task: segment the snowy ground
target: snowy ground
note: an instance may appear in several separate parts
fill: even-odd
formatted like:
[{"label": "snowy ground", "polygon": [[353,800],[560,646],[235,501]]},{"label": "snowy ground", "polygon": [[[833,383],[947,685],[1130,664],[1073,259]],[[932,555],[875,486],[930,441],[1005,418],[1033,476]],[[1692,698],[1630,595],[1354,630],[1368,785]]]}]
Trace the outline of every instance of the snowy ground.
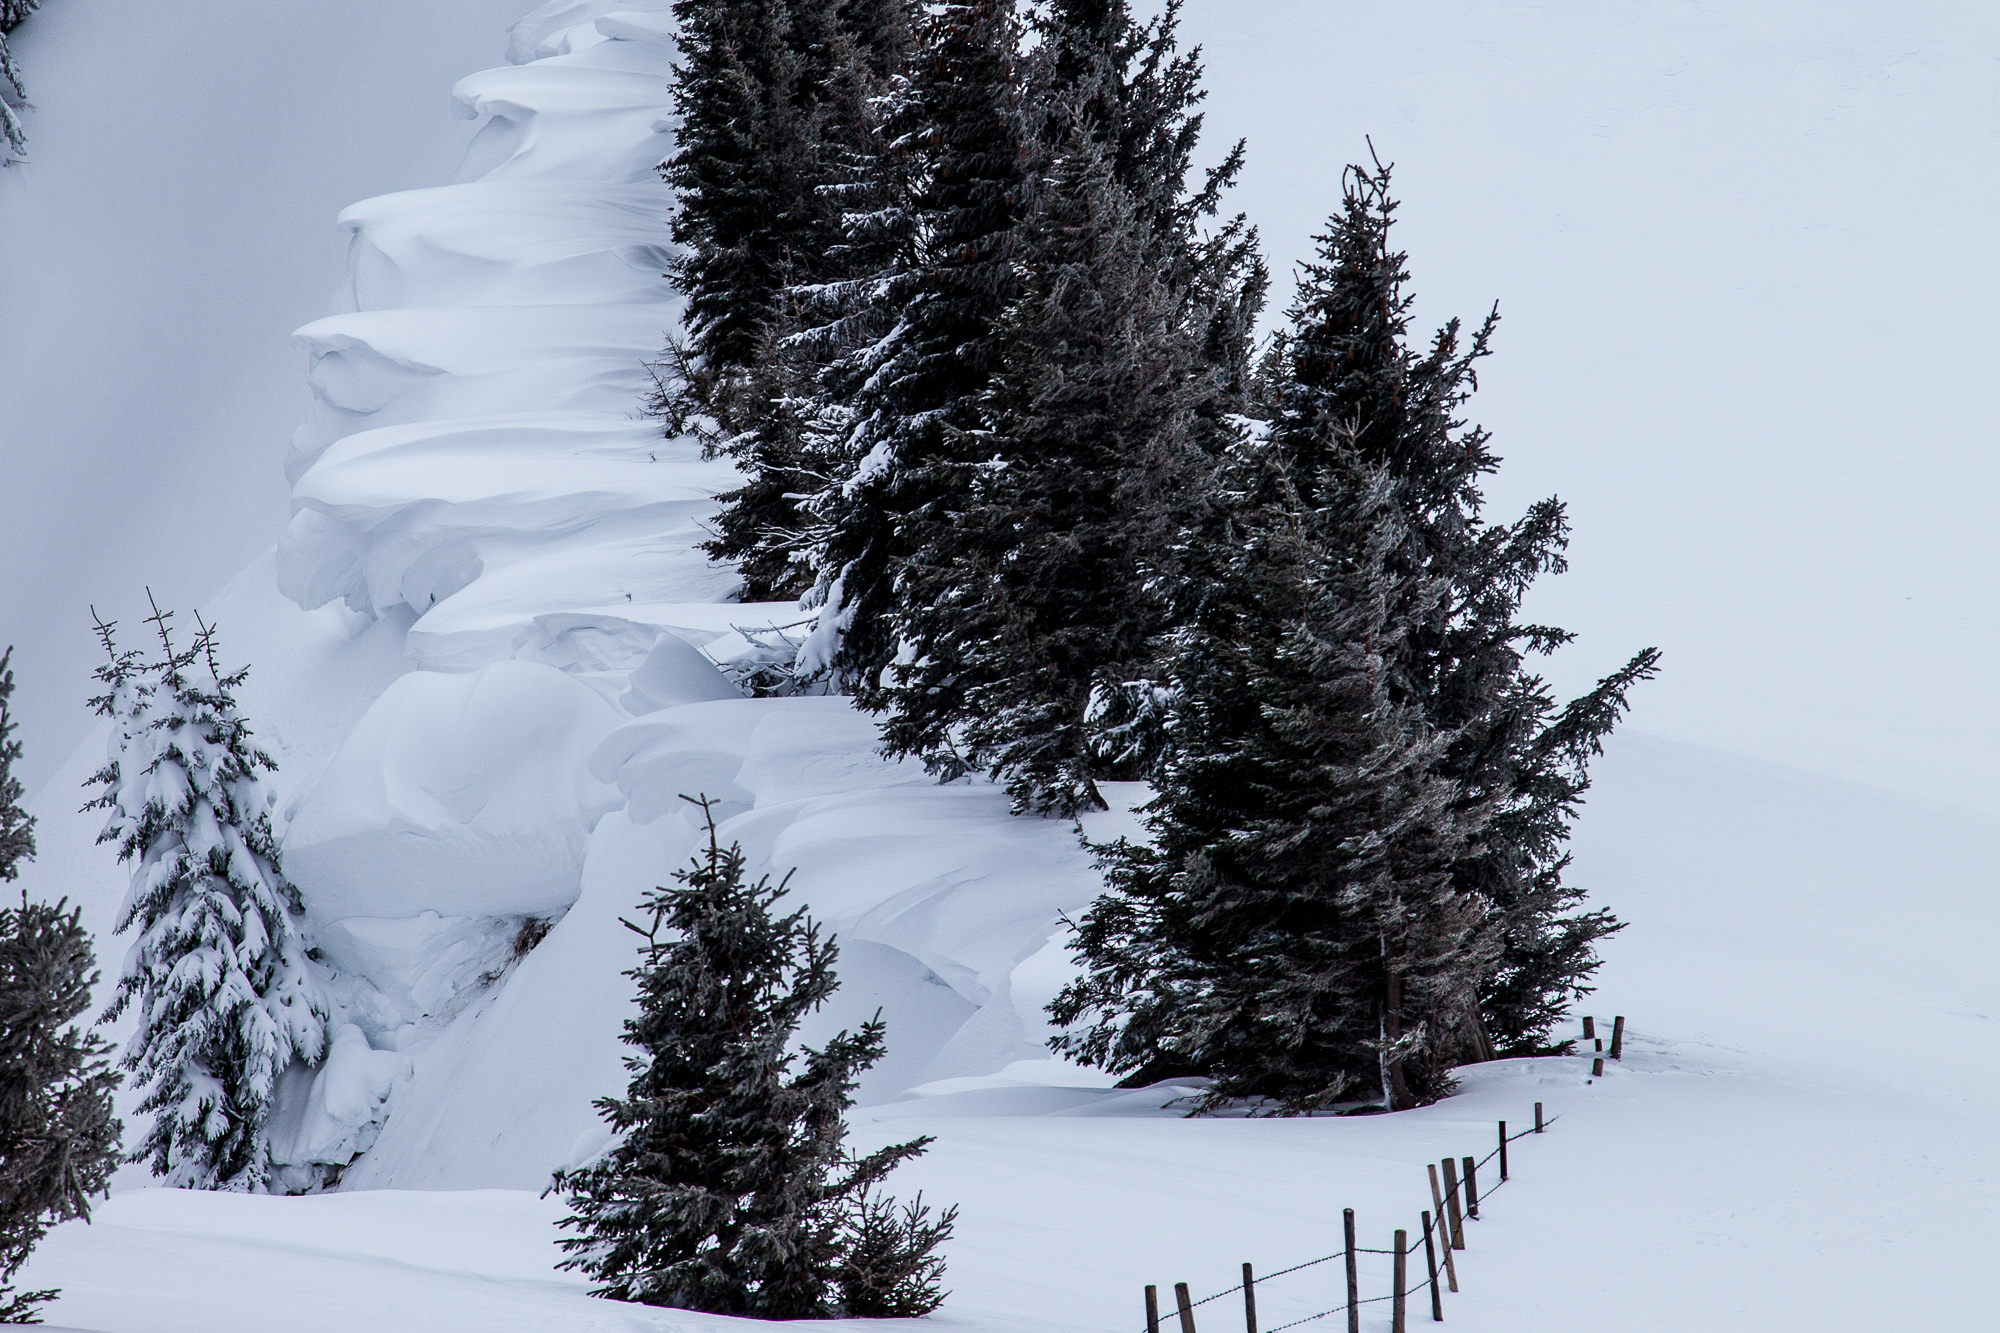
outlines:
[{"label": "snowy ground", "polygon": [[[1423,1206],[1422,1163],[1445,1153],[1484,1152],[1499,1117],[1519,1128],[1537,1099],[1562,1121],[1512,1149],[1514,1177],[1473,1230],[1447,1321],[1486,1330],[1983,1328],[1983,1272],[2000,1159],[1993,1134],[2000,1065],[1987,952],[2000,920],[1990,889],[1991,823],[1967,813],[1633,736],[1607,755],[1578,868],[1634,926],[1613,948],[1594,1012],[1629,1016],[1630,1054],[1594,1085],[1580,1060],[1507,1062],[1468,1071],[1463,1093],[1436,1107],[1386,1118],[1291,1121],[1188,1120],[1153,1110],[1140,1095],[1014,1086],[953,1092],[880,1105],[857,1117],[860,1141],[934,1132],[940,1141],[898,1184],[963,1207],[950,1257],[953,1297],[931,1323],[961,1329],[1137,1329],[1141,1285],[1187,1280],[1198,1295],[1231,1285],[1242,1260],[1268,1272],[1336,1248],[1341,1207],[1356,1207],[1364,1244],[1382,1245]],[[730,1321],[605,1305],[550,1269],[556,1205],[527,1192],[361,1193],[294,1201],[145,1192],[115,1196],[92,1228],[67,1225],[46,1241],[28,1277],[67,1289],[54,1318],[103,1333],[374,1328],[389,1330],[714,1328]],[[1265,1328],[1334,1305],[1340,1276],[1323,1264],[1259,1293]],[[1203,1307],[1202,1329],[1236,1327],[1237,1305]]]},{"label": "snowy ground", "polygon": [[[1995,1168],[1992,821],[1982,815],[1631,733],[1608,753],[1579,840],[1576,877],[1634,925],[1609,947],[1595,1014],[1630,1018],[1629,1057],[1593,1083],[1580,1059],[1500,1063],[1467,1071],[1460,1096],[1392,1118],[1199,1121],[1044,1057],[1042,1006],[1066,976],[1059,927],[1098,887],[1072,827],[1009,817],[997,792],[878,761],[868,724],[836,700],[743,701],[723,674],[787,608],[739,605],[691,547],[729,471],[634,418],[648,355],[675,317],[658,272],[663,193],[650,172],[666,141],[664,0],[555,0],[513,31],[508,64],[458,85],[477,132],[456,180],[355,204],[339,312],[301,329],[314,403],[290,453],[292,525],[209,606],[230,658],[256,664],[244,707],[277,757],[285,854],[331,961],[343,1028],[327,1068],[286,1095],[288,1150],[358,1158],[336,1196],[270,1200],[154,1191],[130,1168],[93,1225],[58,1228],[25,1276],[65,1291],[51,1318],[100,1333],[254,1329],[711,1329],[731,1321],[596,1302],[552,1266],[557,1203],[536,1197],[549,1173],[602,1141],[590,1098],[617,1090],[631,945],[616,919],[686,856],[693,836],[676,795],[708,792],[759,870],[797,870],[796,894],[842,936],[844,990],[810,1037],[884,1008],[893,1050],[862,1088],[856,1139],[939,1138],[897,1185],[962,1207],[941,1328],[1137,1330],[1143,1283],[1224,1289],[1246,1259],[1266,1273],[1329,1253],[1351,1206],[1369,1246],[1416,1222],[1427,1159],[1486,1151],[1499,1118],[1521,1128],[1538,1100],[1561,1122],[1514,1148],[1515,1178],[1476,1225],[1448,1317],[1484,1329],[1862,1328],[1894,1318],[1973,1328],[1974,1270]],[[102,745],[82,747],[42,792],[34,891],[79,899],[116,967],[110,920],[123,877],[73,806]],[[1280,1280],[1259,1296],[1265,1329],[1334,1305],[1339,1274],[1325,1264]],[[501,961],[529,917],[555,924],[518,964]],[[1202,1328],[1235,1327],[1228,1300],[1203,1307]]]}]

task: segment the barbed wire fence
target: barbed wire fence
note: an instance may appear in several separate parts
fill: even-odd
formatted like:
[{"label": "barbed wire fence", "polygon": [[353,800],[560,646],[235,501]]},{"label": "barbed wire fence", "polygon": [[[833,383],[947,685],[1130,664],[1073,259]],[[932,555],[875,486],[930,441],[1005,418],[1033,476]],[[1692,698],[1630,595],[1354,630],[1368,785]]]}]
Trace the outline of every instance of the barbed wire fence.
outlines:
[{"label": "barbed wire fence", "polygon": [[[1242,1294],[1246,1333],[1280,1333],[1345,1313],[1347,1333],[1360,1333],[1360,1312],[1364,1307],[1390,1302],[1392,1333],[1405,1333],[1410,1302],[1427,1294],[1432,1322],[1444,1320],[1443,1294],[1460,1290],[1454,1254],[1465,1250],[1465,1222],[1481,1218],[1480,1172],[1497,1161],[1499,1179],[1484,1192],[1488,1200],[1511,1180],[1508,1144],[1545,1132],[1562,1117],[1544,1115],[1543,1103],[1535,1102],[1532,1127],[1509,1134],[1506,1121],[1497,1121],[1496,1146],[1482,1157],[1445,1158],[1427,1166],[1432,1208],[1420,1211],[1419,1239],[1413,1243],[1407,1230],[1396,1229],[1391,1249],[1373,1248],[1357,1244],[1355,1210],[1343,1209],[1343,1249],[1259,1277],[1246,1261],[1239,1285],[1193,1300],[1187,1282],[1173,1285],[1179,1333],[1197,1333],[1195,1310],[1238,1293]],[[1345,1260],[1346,1300],[1327,1309],[1268,1328],[1259,1328],[1256,1293],[1261,1286],[1335,1260]],[[1361,1298],[1358,1261],[1360,1255],[1380,1255],[1392,1258],[1392,1289],[1384,1294]],[[1609,1051],[1596,1033],[1594,1017],[1584,1017],[1584,1041],[1593,1042],[1592,1077],[1602,1077],[1605,1059],[1622,1060],[1625,1019],[1615,1017]],[[1145,1286],[1145,1333],[1161,1333],[1162,1321],[1158,1286]],[[1410,1261],[1421,1252],[1425,1272],[1421,1281],[1410,1283]]]}]

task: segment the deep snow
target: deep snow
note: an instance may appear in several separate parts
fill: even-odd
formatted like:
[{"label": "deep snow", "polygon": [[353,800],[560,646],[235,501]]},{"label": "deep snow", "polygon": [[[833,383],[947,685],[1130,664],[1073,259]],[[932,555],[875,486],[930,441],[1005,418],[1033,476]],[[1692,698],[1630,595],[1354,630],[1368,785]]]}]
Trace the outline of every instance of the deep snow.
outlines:
[{"label": "deep snow", "polygon": [[[1514,1180],[1488,1203],[1461,1260],[1462,1294],[1445,1298],[1453,1326],[1497,1330],[1982,1328],[1984,1259],[1999,1160],[1992,1131],[2000,1061],[1985,952],[2000,920],[1989,889],[1992,826],[1947,809],[1680,745],[1629,737],[1612,747],[1579,849],[1579,873],[1636,924],[1613,948],[1595,1013],[1630,1017],[1628,1059],[1590,1086],[1582,1059],[1501,1063],[1468,1071],[1463,1093],[1434,1108],[1387,1117],[1300,1121],[1182,1120],[1130,1095],[1035,1086],[949,1092],[878,1106],[857,1116],[861,1142],[935,1132],[940,1142],[897,1183],[964,1206],[940,1328],[1138,1329],[1140,1285],[1188,1280],[1198,1295],[1228,1287],[1245,1259],[1267,1272],[1336,1248],[1340,1207],[1356,1207],[1364,1244],[1382,1245],[1424,1205],[1421,1163],[1444,1153],[1485,1152],[1498,1117],[1519,1129],[1537,1099],[1562,1120],[1512,1149]],[[57,1319],[106,1333],[288,1329],[716,1329],[730,1321],[605,1305],[550,1269],[556,1203],[525,1192],[376,1192],[284,1201],[140,1192],[115,1196],[92,1229],[69,1224],[46,1241],[28,1276],[67,1287]],[[1336,1303],[1340,1277],[1323,1265],[1259,1293],[1265,1328]],[[1235,1305],[1205,1306],[1201,1328],[1233,1328]]]},{"label": "deep snow", "polygon": [[[663,0],[556,0],[512,30],[509,65],[458,84],[476,131],[454,184],[404,190],[349,207],[339,311],[302,329],[313,402],[289,454],[292,525],[210,605],[229,659],[255,663],[242,703],[275,755],[288,866],[306,892],[343,1012],[327,1068],[290,1090],[282,1136],[290,1152],[341,1158],[365,1146],[337,1196],[279,1201],[150,1191],[132,1168],[93,1226],[65,1225],[44,1244],[26,1278],[66,1289],[54,1319],[108,1333],[194,1328],[714,1328],[729,1320],[609,1306],[554,1271],[547,1173],[602,1144],[590,1097],[617,1090],[631,945],[618,919],[693,846],[681,792],[707,791],[759,870],[782,874],[843,940],[843,992],[808,1037],[884,1009],[893,1052],[863,1086],[857,1140],[939,1135],[896,1185],[964,1208],[940,1327],[1137,1327],[1139,1285],[1188,1280],[1200,1294],[1331,1250],[1347,1205],[1373,1245],[1415,1220],[1425,1158],[1485,1150],[1499,1117],[1521,1126],[1538,1099],[1563,1121],[1515,1150],[1517,1177],[1478,1224],[1449,1315],[1485,1328],[1860,1327],[1911,1314],[1968,1321],[1994,1153],[1989,864],[1990,821],[1967,810],[1631,733],[1608,753],[1578,841],[1577,877],[1635,924],[1611,945],[1594,1013],[1631,1017],[1631,1055],[1593,1084],[1580,1060],[1505,1062],[1469,1070],[1460,1097],[1394,1118],[1198,1122],[1045,1056],[1041,1007],[1067,975],[1059,919],[1090,901],[1097,879],[1070,826],[1008,817],[1000,793],[877,760],[868,723],[837,700],[736,699],[724,673],[788,607],[727,604],[728,580],[691,549],[728,469],[635,418],[647,356],[674,319],[658,270],[664,195],[649,171],[665,145]],[[123,875],[70,807],[102,744],[82,747],[38,796],[42,850],[30,887],[79,897],[113,967],[124,945],[107,934]],[[1265,1328],[1332,1305],[1338,1275],[1321,1266],[1259,1296]],[[1477,21],[1448,39],[1443,70],[1480,68],[1500,35]],[[1855,42],[1887,39],[1845,11],[1831,21]],[[518,959],[513,944],[531,920],[555,923]],[[1089,821],[1095,837],[1130,824],[1115,813]],[[1622,57],[1664,34],[1649,18]],[[1729,62],[1702,75],[1734,97]]]}]

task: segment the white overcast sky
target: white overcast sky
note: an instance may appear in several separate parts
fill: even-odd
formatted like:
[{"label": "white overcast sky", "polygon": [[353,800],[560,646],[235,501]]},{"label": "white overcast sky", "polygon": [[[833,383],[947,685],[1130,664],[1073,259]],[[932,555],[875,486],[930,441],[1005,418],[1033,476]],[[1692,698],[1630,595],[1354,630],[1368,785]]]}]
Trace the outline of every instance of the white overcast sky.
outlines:
[{"label": "white overcast sky", "polygon": [[[1474,408],[1508,461],[1488,490],[1499,515],[1553,492],[1571,505],[1573,571],[1538,592],[1531,610],[1583,635],[1551,675],[1575,688],[1648,643],[1666,650],[1665,675],[1639,693],[1632,727],[1986,807],[2000,799],[1993,506],[2000,475],[1993,410],[2000,144],[2000,9],[1986,3],[1397,3],[1303,0],[1190,0],[1185,29],[1209,53],[1211,144],[1247,135],[1251,158],[1236,200],[1262,228],[1284,306],[1292,269],[1338,196],[1338,173],[1370,136],[1396,170],[1423,322],[1501,304],[1503,331]],[[285,335],[328,309],[340,255],[332,216],[366,194],[445,181],[468,128],[447,115],[454,78],[498,61],[517,0],[52,0],[18,41],[36,100],[32,164],[0,175],[0,643],[17,642],[30,782],[48,774],[85,731],[90,602],[129,618],[147,582],[182,606],[210,594],[276,535],[286,516],[282,450],[304,407],[303,362]]]}]

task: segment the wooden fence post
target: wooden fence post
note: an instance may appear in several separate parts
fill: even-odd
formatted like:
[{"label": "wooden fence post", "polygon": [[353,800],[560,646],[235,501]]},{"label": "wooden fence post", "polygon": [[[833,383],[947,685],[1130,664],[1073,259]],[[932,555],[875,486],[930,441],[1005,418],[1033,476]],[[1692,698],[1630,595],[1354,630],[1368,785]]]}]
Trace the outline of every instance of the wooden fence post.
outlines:
[{"label": "wooden fence post", "polygon": [[1473,1156],[1468,1155],[1463,1158],[1464,1180],[1466,1199],[1466,1215],[1474,1220],[1479,1218],[1476,1176],[1477,1163]]},{"label": "wooden fence post", "polygon": [[1449,1234],[1446,1230],[1446,1217],[1437,1166],[1433,1164],[1428,1166],[1429,1181],[1435,1209],[1435,1224],[1443,1237],[1444,1262],[1450,1290],[1455,1292],[1459,1291]]},{"label": "wooden fence post", "polygon": [[1144,1289],[1147,1333],[1159,1333],[1158,1286],[1149,1284]]},{"label": "wooden fence post", "polygon": [[1445,1205],[1449,1226],[1450,1245],[1452,1249],[1461,1250],[1465,1249],[1460,1196],[1456,1162],[1449,1157],[1442,1161],[1445,1183]]},{"label": "wooden fence post", "polygon": [[1583,1036],[1585,1040],[1595,1039],[1594,1016],[1583,1016]]},{"label": "wooden fence post", "polygon": [[1508,1144],[1507,1125],[1505,1121],[1498,1121],[1498,1157],[1500,1178],[1503,1183],[1509,1179],[1508,1163]]},{"label": "wooden fence post", "polygon": [[1355,1216],[1354,1209],[1344,1209],[1344,1228],[1347,1298],[1347,1319],[1348,1333],[1359,1333],[1357,1249]]},{"label": "wooden fence post", "polygon": [[1622,1042],[1625,1020],[1623,1016],[1615,1016],[1614,1021],[1613,1033],[1609,1055],[1613,1060],[1622,1060]]},{"label": "wooden fence post", "polygon": [[1592,1073],[1593,1077],[1602,1077],[1604,1070],[1604,1060],[1602,1056],[1597,1056],[1593,1062]]},{"label": "wooden fence post", "polygon": [[1407,1234],[1405,1230],[1397,1229],[1394,1234],[1392,1317],[1392,1333],[1406,1333],[1406,1270]]},{"label": "wooden fence post", "polygon": [[1433,1215],[1427,1211],[1422,1214],[1425,1248],[1433,1322],[1443,1322],[1442,1304],[1436,1255],[1432,1234],[1433,1224]]},{"label": "wooden fence post", "polygon": [[1175,1283],[1175,1293],[1178,1309],[1181,1333],[1196,1333],[1196,1329],[1191,1298],[1188,1284],[1184,1282]]},{"label": "wooden fence post", "polygon": [[1538,1134],[1544,1132],[1543,1109],[1543,1104],[1537,1101],[1534,1105],[1534,1132]]},{"label": "wooden fence post", "polygon": [[1258,1333],[1257,1317],[1253,1270],[1251,1263],[1245,1262],[1242,1267],[1246,1325],[1247,1333]]}]

